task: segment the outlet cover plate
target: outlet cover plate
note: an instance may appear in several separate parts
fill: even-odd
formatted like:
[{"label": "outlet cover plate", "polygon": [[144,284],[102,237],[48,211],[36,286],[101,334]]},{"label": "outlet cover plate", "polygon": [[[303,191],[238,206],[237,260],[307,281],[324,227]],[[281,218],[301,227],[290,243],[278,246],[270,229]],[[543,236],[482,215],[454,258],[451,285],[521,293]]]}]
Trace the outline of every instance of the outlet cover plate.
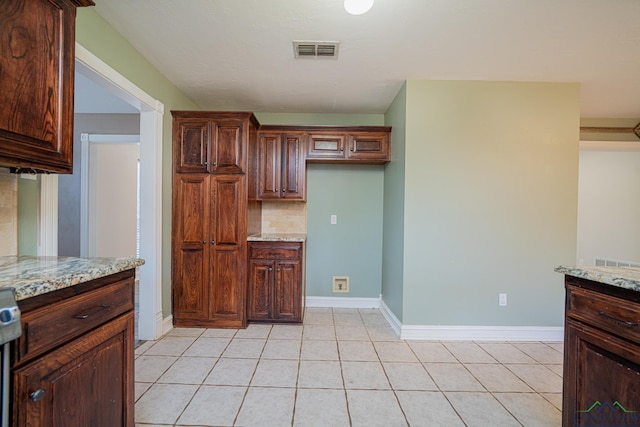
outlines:
[{"label": "outlet cover plate", "polygon": [[332,292],[335,293],[348,293],[349,291],[349,276],[332,276]]}]

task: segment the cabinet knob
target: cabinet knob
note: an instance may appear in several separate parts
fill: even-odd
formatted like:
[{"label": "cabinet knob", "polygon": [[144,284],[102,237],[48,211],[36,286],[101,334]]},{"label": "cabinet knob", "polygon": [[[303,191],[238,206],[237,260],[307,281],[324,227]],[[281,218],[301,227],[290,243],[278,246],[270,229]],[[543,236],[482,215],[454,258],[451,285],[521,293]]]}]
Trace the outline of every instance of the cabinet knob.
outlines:
[{"label": "cabinet knob", "polygon": [[340,151],[344,151],[344,149],[341,145],[340,150]]},{"label": "cabinet knob", "polygon": [[30,397],[30,400],[34,402],[37,402],[43,399],[46,393],[46,391],[42,388],[39,389],[31,393],[29,397]]},{"label": "cabinet knob", "polygon": [[349,150],[353,152],[354,151],[355,151],[353,147]]},{"label": "cabinet knob", "polygon": [[282,270],[279,268],[278,267],[277,272],[280,272]]},{"label": "cabinet knob", "polygon": [[205,244],[206,244],[206,240],[203,240],[202,243]]},{"label": "cabinet knob", "polygon": [[275,187],[273,190],[274,193],[278,191],[277,190]]},{"label": "cabinet knob", "polygon": [[214,245],[215,244],[215,240],[211,240],[211,244]]},{"label": "cabinet knob", "polygon": [[273,268],[272,267],[269,267],[268,271],[271,271],[269,272],[273,271]]},{"label": "cabinet knob", "polygon": [[284,194],[286,191],[286,189],[283,188],[282,191]]}]

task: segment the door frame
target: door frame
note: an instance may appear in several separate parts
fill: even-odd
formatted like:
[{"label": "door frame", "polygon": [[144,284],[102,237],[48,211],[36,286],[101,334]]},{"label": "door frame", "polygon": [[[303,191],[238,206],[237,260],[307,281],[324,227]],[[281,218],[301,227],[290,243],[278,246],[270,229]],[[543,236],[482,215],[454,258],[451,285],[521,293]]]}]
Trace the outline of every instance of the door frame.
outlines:
[{"label": "door frame", "polygon": [[[75,46],[76,58],[76,71],[83,75],[140,111],[140,216],[145,219],[140,224],[140,257],[145,260],[145,264],[139,267],[140,288],[139,293],[139,338],[143,340],[154,340],[162,336],[163,330],[162,299],[162,153],[163,139],[162,130],[164,110],[163,103],[149,95],[77,42]],[[57,205],[54,214],[53,209],[47,209],[49,220],[41,222],[41,227],[45,229],[42,234],[54,236],[57,244],[57,220],[53,221],[51,217],[57,218]],[[43,186],[41,197],[57,200],[57,185]]]}]

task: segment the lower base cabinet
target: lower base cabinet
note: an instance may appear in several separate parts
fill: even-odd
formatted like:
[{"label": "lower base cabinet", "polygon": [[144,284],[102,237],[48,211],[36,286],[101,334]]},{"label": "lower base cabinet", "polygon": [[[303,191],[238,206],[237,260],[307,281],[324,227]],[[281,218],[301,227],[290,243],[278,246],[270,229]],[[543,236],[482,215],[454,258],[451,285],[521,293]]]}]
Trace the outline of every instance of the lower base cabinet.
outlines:
[{"label": "lower base cabinet", "polygon": [[[75,286],[82,289],[79,294],[48,303],[47,299],[56,298],[55,291],[50,295],[43,295],[45,304],[27,300],[27,309],[23,308],[23,336],[16,342],[13,353],[12,380],[12,426],[53,427],[119,426],[134,427],[134,326],[133,293],[134,269],[124,275],[120,274]],[[32,310],[28,307],[34,304],[39,306]]]},{"label": "lower base cabinet", "polygon": [[302,322],[304,309],[304,283],[303,242],[249,242],[248,321],[286,322]]},{"label": "lower base cabinet", "polygon": [[566,275],[566,305],[563,388],[563,426],[640,426],[640,293]]}]

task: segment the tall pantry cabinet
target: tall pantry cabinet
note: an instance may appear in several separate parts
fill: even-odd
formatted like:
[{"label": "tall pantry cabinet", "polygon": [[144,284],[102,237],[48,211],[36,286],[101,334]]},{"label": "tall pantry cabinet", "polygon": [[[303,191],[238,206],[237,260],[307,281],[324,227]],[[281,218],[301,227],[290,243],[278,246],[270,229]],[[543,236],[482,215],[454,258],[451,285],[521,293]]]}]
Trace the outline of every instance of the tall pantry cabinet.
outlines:
[{"label": "tall pantry cabinet", "polygon": [[248,168],[256,146],[258,122],[252,113],[233,112],[172,111],[173,119],[172,275],[172,293],[173,321],[176,326],[245,327],[247,323],[245,293],[246,279],[247,235],[258,223],[260,203],[248,202]]}]

